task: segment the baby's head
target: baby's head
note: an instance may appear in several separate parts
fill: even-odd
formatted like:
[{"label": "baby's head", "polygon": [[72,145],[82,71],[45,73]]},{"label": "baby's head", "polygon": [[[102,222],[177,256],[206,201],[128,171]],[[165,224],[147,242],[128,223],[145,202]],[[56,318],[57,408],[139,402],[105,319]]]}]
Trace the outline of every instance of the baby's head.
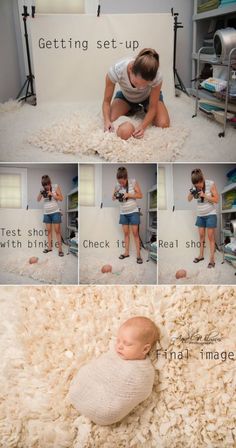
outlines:
[{"label": "baby's head", "polygon": [[117,339],[115,349],[116,347],[116,351],[121,358],[127,360],[133,360],[144,359],[154,345],[159,339],[159,331],[157,327],[154,322],[150,319],[146,317],[141,316],[137,316],[129,319],[122,324],[118,331]]},{"label": "baby's head", "polygon": [[127,121],[126,121],[119,126],[117,130],[117,136],[124,140],[128,140],[132,135],[135,129],[134,125],[131,122]]},{"label": "baby's head", "polygon": [[32,264],[38,263],[38,259],[39,261],[38,257],[32,257],[29,259],[29,263]]}]

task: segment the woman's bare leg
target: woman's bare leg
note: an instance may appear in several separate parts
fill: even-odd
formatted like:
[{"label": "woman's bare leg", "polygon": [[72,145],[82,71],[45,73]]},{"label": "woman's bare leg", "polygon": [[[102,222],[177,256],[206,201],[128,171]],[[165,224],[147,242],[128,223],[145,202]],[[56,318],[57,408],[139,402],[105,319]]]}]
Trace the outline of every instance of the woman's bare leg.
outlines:
[{"label": "woman's bare leg", "polygon": [[210,247],[210,262],[213,263],[215,262],[215,228],[208,228],[207,231]]},{"label": "woman's bare leg", "polygon": [[121,116],[123,116],[127,114],[130,110],[130,108],[129,104],[125,101],[121,99],[117,98],[115,98],[112,103],[111,106],[111,120],[112,122],[116,120]]},{"label": "woman's bare leg", "polygon": [[132,231],[134,238],[136,247],[137,257],[138,259],[140,256],[140,239],[138,229],[138,225],[132,225],[131,228],[132,226]]},{"label": "woman's bare leg", "polygon": [[129,225],[122,225],[123,230],[124,234],[125,246],[125,252],[124,254],[125,256],[129,255],[130,236],[129,227]]},{"label": "woman's bare leg", "polygon": [[60,223],[56,223],[58,224],[54,224],[54,227],[55,231],[58,244],[58,248],[59,252],[62,252],[62,248],[61,233]]},{"label": "woman's bare leg", "polygon": [[199,231],[200,243],[200,253],[199,258],[203,258],[204,257],[204,253],[205,239],[205,232],[206,234],[205,230],[207,229],[199,227]]},{"label": "woman's bare leg", "polygon": [[52,250],[52,224],[46,224],[47,233],[48,243],[48,250]]},{"label": "woman's bare leg", "polygon": [[168,111],[165,105],[162,101],[158,101],[157,108],[156,116],[153,122],[153,123],[156,127],[167,128],[170,126],[170,120]]}]

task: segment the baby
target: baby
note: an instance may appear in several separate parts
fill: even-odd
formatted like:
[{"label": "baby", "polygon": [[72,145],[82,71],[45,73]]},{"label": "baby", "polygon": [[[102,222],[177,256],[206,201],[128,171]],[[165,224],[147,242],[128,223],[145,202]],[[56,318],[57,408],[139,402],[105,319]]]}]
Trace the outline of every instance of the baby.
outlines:
[{"label": "baby", "polygon": [[87,364],[82,366],[72,382],[69,392],[69,398],[71,402],[79,412],[87,417],[95,423],[101,425],[109,425],[118,422],[131,412],[137,405],[148,398],[152,391],[154,380],[155,371],[148,355],[151,349],[159,339],[159,331],[154,322],[145,317],[139,316],[128,319],[119,329],[115,346],[107,352],[97,358],[92,360]]},{"label": "baby", "polygon": [[124,140],[128,140],[133,134],[134,130],[135,132],[135,128],[134,126],[131,122],[127,121],[119,125],[119,126],[117,130],[117,136]]}]

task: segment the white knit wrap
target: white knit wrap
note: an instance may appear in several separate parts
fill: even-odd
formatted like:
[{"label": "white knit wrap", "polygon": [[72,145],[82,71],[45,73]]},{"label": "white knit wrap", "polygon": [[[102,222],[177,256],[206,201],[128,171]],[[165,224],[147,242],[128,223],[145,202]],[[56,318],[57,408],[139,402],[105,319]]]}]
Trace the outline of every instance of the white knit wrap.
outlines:
[{"label": "white knit wrap", "polygon": [[102,355],[98,358],[81,367],[71,384],[69,392],[69,398],[71,402],[80,413],[100,425],[109,425],[119,421],[132,411],[136,406],[147,398],[151,394],[153,386],[155,372],[149,357],[143,360],[124,360],[112,349]]}]

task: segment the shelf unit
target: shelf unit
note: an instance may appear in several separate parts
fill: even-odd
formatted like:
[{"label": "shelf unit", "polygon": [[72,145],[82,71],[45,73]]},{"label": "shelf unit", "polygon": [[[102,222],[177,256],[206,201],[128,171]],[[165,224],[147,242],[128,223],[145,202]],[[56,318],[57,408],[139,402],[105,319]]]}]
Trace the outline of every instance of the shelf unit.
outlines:
[{"label": "shelf unit", "polygon": [[147,204],[147,238],[149,255],[149,259],[153,259],[156,263],[157,261],[157,248],[152,247],[155,245],[157,241],[157,185],[155,185],[150,189],[148,190],[147,195],[148,193]]},{"label": "shelf unit", "polygon": [[[78,187],[77,187],[73,189],[67,194],[67,211],[66,209],[67,217],[67,225],[68,245],[68,252],[70,252],[77,256],[78,256]],[[72,238],[71,239],[72,231],[75,235],[76,240],[77,238],[77,240],[76,244]]]},{"label": "shelf unit", "polygon": [[229,208],[225,209],[225,203],[227,198],[227,194],[234,191],[236,196],[236,183],[231,183],[223,189],[221,193],[220,206],[220,214],[221,236],[221,242],[223,249],[224,255],[224,259],[232,264],[236,267],[236,254],[230,253],[225,250],[225,239],[227,236],[230,240],[230,242],[236,242],[236,235],[233,235],[230,229],[230,221],[236,220],[236,206]]},{"label": "shelf unit", "polygon": [[[198,6],[203,1],[199,0],[194,0],[193,29],[192,67],[192,80],[198,79],[201,72],[201,69],[206,63],[216,67],[225,69],[226,77],[228,81],[227,86],[227,90],[224,103],[218,98],[217,98],[208,92],[206,93],[199,89],[199,84],[197,80],[195,85],[193,80],[192,92],[196,97],[195,113],[194,116],[198,113],[198,101],[201,97],[205,98],[208,97],[209,102],[213,101],[213,103],[218,102],[224,112],[224,115],[222,121],[223,128],[219,135],[222,138],[225,134],[227,119],[227,112],[232,110],[235,114],[235,103],[229,103],[229,88],[230,70],[232,66],[232,62],[236,60],[236,51],[232,51],[231,55],[228,62],[224,64],[221,64],[214,53],[213,40],[213,36],[217,20],[221,21],[220,29],[227,27],[230,20],[235,20],[235,28],[236,26],[236,3],[214,9],[206,12],[200,13],[197,12]],[[212,34],[212,38],[206,39],[207,32],[211,29]],[[205,39],[208,43],[207,46],[204,46]]]},{"label": "shelf unit", "polygon": [[[221,107],[224,112],[222,126],[222,132],[218,133],[219,137],[224,137],[226,129],[227,121],[227,116],[228,112],[234,110],[234,104],[230,108],[229,91],[230,75],[230,71],[233,66],[233,62],[236,61],[236,48],[233,48],[230,53],[228,63],[219,62],[215,57],[215,61],[212,57],[210,58],[204,58],[204,63],[208,62],[213,65],[226,68],[227,72],[227,85],[225,95],[225,99],[221,100],[212,93],[208,91],[209,100],[210,104],[212,98],[214,103],[216,100],[220,108]],[[201,57],[205,49],[211,49],[211,47],[203,47],[199,49],[197,63],[197,72],[196,91],[195,112],[193,117],[196,117],[198,112],[199,106],[199,90],[200,84],[198,80],[200,76],[200,70],[201,62],[203,62],[202,57]]]},{"label": "shelf unit", "polygon": [[149,234],[149,240],[151,235],[157,235],[157,185],[155,185],[149,190],[148,191],[148,198],[147,219],[147,230]]}]

